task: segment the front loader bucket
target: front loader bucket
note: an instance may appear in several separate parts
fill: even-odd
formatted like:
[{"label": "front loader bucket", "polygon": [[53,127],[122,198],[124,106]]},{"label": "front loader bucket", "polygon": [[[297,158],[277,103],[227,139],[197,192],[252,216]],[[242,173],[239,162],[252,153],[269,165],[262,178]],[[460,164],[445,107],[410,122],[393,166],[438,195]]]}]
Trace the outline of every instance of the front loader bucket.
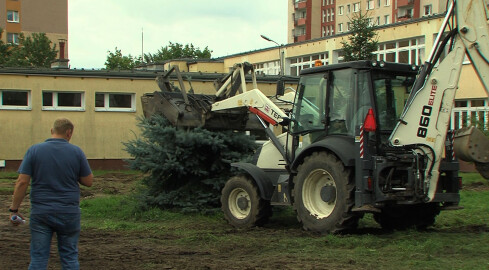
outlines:
[{"label": "front loader bucket", "polygon": [[201,127],[211,130],[262,130],[263,128],[254,115],[250,115],[248,111],[242,108],[238,109],[228,110],[224,112],[212,112],[211,107],[217,97],[213,95],[195,94],[186,94],[186,100],[181,92],[169,92],[157,91],[151,94],[144,94],[141,99],[143,108],[144,116],[148,118],[155,114],[162,114],[173,126],[187,128],[192,128]]},{"label": "front loader bucket", "polygon": [[478,171],[484,178],[489,179],[489,139],[479,130],[473,126],[470,126],[456,131],[455,135],[454,146],[454,150],[457,157],[462,160],[468,162],[474,162],[475,166]]}]

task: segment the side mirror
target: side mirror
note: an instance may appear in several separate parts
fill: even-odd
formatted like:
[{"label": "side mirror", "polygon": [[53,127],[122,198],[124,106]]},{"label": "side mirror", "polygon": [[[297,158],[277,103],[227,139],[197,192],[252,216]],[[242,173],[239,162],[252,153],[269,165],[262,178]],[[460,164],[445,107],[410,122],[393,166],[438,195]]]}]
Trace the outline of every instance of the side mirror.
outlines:
[{"label": "side mirror", "polygon": [[281,79],[277,81],[276,92],[276,96],[283,96],[285,92],[285,82]]}]

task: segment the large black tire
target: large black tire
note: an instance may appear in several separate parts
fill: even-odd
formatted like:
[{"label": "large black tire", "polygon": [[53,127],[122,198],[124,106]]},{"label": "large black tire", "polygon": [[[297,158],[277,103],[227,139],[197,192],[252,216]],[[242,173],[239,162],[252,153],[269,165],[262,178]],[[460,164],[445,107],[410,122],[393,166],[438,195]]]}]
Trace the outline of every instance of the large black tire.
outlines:
[{"label": "large black tire", "polygon": [[354,185],[352,179],[350,179],[350,170],[345,168],[343,164],[334,155],[324,152],[314,152],[313,154],[305,158],[303,163],[298,168],[298,173],[294,180],[294,207],[297,213],[298,220],[302,223],[305,230],[322,233],[333,233],[342,232],[353,229],[357,227],[360,216],[351,212],[351,210],[354,205]]},{"label": "large black tire", "polygon": [[270,201],[262,199],[255,184],[248,176],[242,175],[233,177],[227,181],[222,191],[221,202],[221,207],[227,221],[233,226],[237,228],[249,228],[255,226],[262,226],[267,222],[272,213],[270,203]]},{"label": "large black tire", "polygon": [[374,216],[375,221],[380,224],[383,229],[390,230],[405,230],[411,228],[415,228],[419,230],[423,230],[435,223],[435,218],[440,212],[440,207],[438,203],[428,203],[424,204],[409,205],[393,206],[388,206],[382,209],[382,213],[375,213]]}]

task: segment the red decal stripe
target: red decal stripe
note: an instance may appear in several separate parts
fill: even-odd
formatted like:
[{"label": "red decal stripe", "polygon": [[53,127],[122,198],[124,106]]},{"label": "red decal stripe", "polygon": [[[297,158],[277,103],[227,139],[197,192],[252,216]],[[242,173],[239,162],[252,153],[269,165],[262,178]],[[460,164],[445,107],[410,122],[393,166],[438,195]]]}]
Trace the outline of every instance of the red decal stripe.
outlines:
[{"label": "red decal stripe", "polygon": [[252,107],[249,107],[249,111],[257,115],[263,119],[265,121],[273,125],[276,125],[277,123],[274,119],[262,112],[256,108]]}]

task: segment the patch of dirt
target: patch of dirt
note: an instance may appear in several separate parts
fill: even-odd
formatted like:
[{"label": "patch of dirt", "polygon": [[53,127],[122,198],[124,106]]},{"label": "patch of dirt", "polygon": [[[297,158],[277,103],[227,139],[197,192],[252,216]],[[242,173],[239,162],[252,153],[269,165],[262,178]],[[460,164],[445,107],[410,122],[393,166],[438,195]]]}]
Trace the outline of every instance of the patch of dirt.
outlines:
[{"label": "patch of dirt", "polygon": [[[178,244],[179,238],[174,234],[168,235],[143,231],[114,231],[91,229],[82,229],[79,242],[79,259],[81,269],[131,269],[250,269],[283,269],[283,263],[290,259],[285,257],[272,260],[257,255],[257,247],[250,247],[246,251],[238,244],[234,247],[225,247],[211,248],[201,245],[186,245]],[[24,225],[14,227],[8,222],[9,214],[6,210],[10,206],[12,194],[8,191],[8,194],[0,194],[0,225],[0,269],[27,269],[30,261],[29,253],[30,239],[30,232],[28,222]],[[81,197],[87,198],[112,194],[126,194],[136,189],[136,181],[141,179],[141,175],[118,173],[112,173],[101,176],[95,177],[93,187],[88,189],[82,188]],[[56,243],[56,237],[53,237],[50,254],[48,269],[61,269]],[[293,260],[288,264],[289,269],[304,269],[304,261]],[[265,228],[259,228],[249,231],[240,231],[230,228],[230,233],[237,234],[259,233]],[[30,207],[28,195],[22,202],[21,211]],[[327,268],[326,262],[313,262],[317,269]],[[2,187],[13,187],[16,179],[12,177],[12,183],[3,183]],[[272,228],[267,233],[274,233],[277,231]],[[295,233],[306,233],[298,229]]]},{"label": "patch of dirt", "polygon": [[81,187],[81,198],[87,198],[109,194],[109,195],[122,194],[127,194],[135,190],[135,182],[141,179],[141,175],[134,174],[118,173],[108,173],[101,176],[94,177],[94,182],[92,187],[88,188]]},{"label": "patch of dirt", "polygon": [[[224,246],[206,246],[203,241],[193,242],[188,239],[180,239],[178,234],[168,234],[145,231],[114,231],[91,229],[82,229],[79,244],[79,258],[81,269],[196,269],[357,269],[367,269],[364,264],[345,258],[341,264],[326,260],[319,255],[317,259],[303,258],[300,254],[296,256],[286,254],[272,258],[262,255],[261,250],[267,248],[267,243],[257,246],[251,246],[235,243]],[[9,214],[6,210],[11,202],[11,194],[0,194],[0,230],[0,269],[27,269],[30,260],[29,255],[30,233],[28,224],[15,227],[10,224],[8,220]],[[81,190],[82,197],[87,198],[112,194],[126,194],[136,189],[136,181],[141,179],[141,175],[118,173],[112,173],[94,178],[94,187]],[[301,230],[299,225],[292,228],[284,228],[272,222],[263,228],[256,228],[245,231],[230,228],[225,233],[232,235],[245,233],[247,237],[258,238],[264,233],[269,234],[277,234],[277,241],[284,236],[283,230],[287,230],[286,235],[301,235],[314,238],[315,235]],[[61,269],[56,243],[53,238],[48,269]],[[489,232],[488,226],[466,226],[462,228],[455,228],[454,232],[462,230],[471,233]],[[386,233],[379,228],[360,229],[355,233],[364,234],[381,234]],[[29,198],[25,197],[21,209],[29,209]],[[484,185],[473,184],[464,188],[481,188],[488,189]],[[15,178],[11,183],[2,183],[0,187],[14,187]],[[190,241],[188,245],[180,243]]]},{"label": "patch of dirt", "polygon": [[463,190],[478,191],[485,191],[489,190],[489,185],[486,184],[488,183],[480,182],[474,182],[472,183],[463,185]]}]

